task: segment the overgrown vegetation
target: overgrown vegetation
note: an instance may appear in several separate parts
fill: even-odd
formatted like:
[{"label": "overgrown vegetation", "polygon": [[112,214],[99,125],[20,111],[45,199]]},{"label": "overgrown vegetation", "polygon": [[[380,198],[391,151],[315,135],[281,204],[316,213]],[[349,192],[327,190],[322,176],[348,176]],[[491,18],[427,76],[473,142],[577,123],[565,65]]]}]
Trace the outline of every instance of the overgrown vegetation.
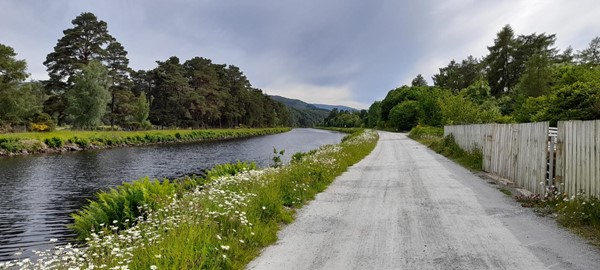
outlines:
[{"label": "overgrown vegetation", "polygon": [[[100,268],[127,267],[131,269],[243,269],[248,262],[257,255],[262,248],[276,241],[277,232],[281,225],[292,221],[295,210],[301,207],[329,185],[335,178],[372,151],[377,141],[377,133],[373,131],[362,131],[351,135],[340,144],[324,146],[308,153],[296,153],[289,165],[259,170],[247,170],[246,165],[227,165],[215,168],[218,172],[209,172],[205,181],[194,177],[182,182],[159,183],[144,179],[108,192],[105,199],[93,202],[82,212],[81,230],[90,230],[84,247],[69,245],[37,252],[41,260],[34,262],[28,260],[0,263],[1,268],[21,263],[25,269],[38,268],[43,265],[47,268],[60,268],[79,267],[83,269],[93,267]],[[104,223],[104,216],[110,214],[118,219]]]},{"label": "overgrown vegetation", "polygon": [[437,152],[447,157],[452,159],[467,168],[478,171],[482,170],[482,153],[477,148],[470,151],[463,150],[456,142],[452,134],[443,138],[443,129],[434,127],[425,127],[417,126],[410,131],[408,137],[418,141]]},{"label": "overgrown vegetation", "polygon": [[600,246],[600,199],[592,196],[585,196],[585,194],[578,194],[569,196],[564,193],[560,193],[556,187],[551,186],[544,195],[535,194],[528,197],[516,196],[516,200],[520,202],[523,207],[532,207],[537,214],[546,215],[553,215],[560,224],[568,228],[578,234],[588,239],[595,245]]},{"label": "overgrown vegetation", "polygon": [[35,152],[41,152],[51,150],[62,150],[61,148],[67,146],[75,146],[82,149],[126,146],[157,143],[197,141],[218,140],[262,135],[286,132],[290,130],[289,128],[265,128],[263,129],[236,129],[192,130],[165,130],[143,131],[65,131],[67,130],[41,133],[22,133],[0,134],[0,156],[4,154],[19,153],[25,151],[30,153]]}]

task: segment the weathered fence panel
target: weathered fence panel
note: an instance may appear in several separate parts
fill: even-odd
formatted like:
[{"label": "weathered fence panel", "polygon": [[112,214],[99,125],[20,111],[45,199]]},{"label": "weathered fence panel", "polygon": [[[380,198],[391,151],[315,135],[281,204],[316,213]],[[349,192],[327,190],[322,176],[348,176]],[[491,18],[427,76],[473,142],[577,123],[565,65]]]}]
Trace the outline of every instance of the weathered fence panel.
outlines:
[{"label": "weathered fence panel", "polygon": [[593,121],[562,121],[558,122],[558,133],[556,155],[556,175],[555,180],[558,185],[563,187],[565,192],[572,195],[582,193],[587,196],[591,195],[596,197],[600,196],[600,119]]},{"label": "weathered fence panel", "polygon": [[481,150],[485,142],[484,135],[491,125],[487,124],[481,124],[477,125],[464,125],[444,126],[444,136],[448,136],[449,134],[453,134],[456,142],[462,149],[470,151],[475,148]]},{"label": "weathered fence panel", "polygon": [[458,145],[465,150],[477,149],[483,152],[483,171],[495,174],[512,181],[516,184],[536,193],[545,193],[545,188],[548,159],[548,122],[540,122],[538,123],[514,124],[492,124],[478,125],[444,126],[444,135],[453,134]]}]

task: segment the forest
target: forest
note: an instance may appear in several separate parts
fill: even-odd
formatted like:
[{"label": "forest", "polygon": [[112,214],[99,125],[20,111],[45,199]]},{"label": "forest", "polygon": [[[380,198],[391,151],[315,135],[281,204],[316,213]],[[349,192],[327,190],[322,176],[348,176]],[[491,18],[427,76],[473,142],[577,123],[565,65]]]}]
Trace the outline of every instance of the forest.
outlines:
[{"label": "forest", "polygon": [[91,13],[83,13],[72,20],[73,27],[63,31],[64,36],[59,39],[53,51],[48,54],[44,63],[47,68],[49,79],[44,81],[28,81],[27,64],[24,60],[18,60],[16,51],[9,46],[0,44],[0,133],[19,130],[44,131],[67,125],[75,129],[96,129],[100,126],[125,129],[146,129],[152,127],[209,128],[258,127],[290,126],[290,111],[281,103],[273,100],[259,89],[253,87],[240,68],[233,65],[215,64],[209,59],[198,57],[183,61],[174,56],[162,61],[156,61],[157,66],[150,70],[134,70],[130,68],[126,49],[108,32],[108,25]]},{"label": "forest", "polygon": [[576,51],[569,47],[561,51],[554,46],[556,39],[555,34],[542,34],[516,35],[510,25],[506,25],[498,32],[492,45],[488,47],[488,54],[480,58],[470,56],[460,61],[451,60],[447,66],[439,68],[439,72],[433,76],[433,86],[430,86],[420,73],[412,80],[411,85],[406,85],[390,90],[383,100],[374,102],[366,113],[346,111],[331,112],[325,123],[331,126],[361,126],[402,131],[407,131],[418,125],[427,126],[437,126],[463,124],[498,123],[514,123],[548,121],[553,125],[562,120],[583,120],[600,119],[600,37],[594,38],[586,48]]}]

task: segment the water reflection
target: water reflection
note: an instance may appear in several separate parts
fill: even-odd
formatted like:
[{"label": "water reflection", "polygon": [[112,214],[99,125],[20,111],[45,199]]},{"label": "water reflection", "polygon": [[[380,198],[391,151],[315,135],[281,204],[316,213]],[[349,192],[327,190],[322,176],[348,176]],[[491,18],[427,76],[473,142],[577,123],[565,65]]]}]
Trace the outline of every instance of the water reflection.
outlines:
[{"label": "water reflection", "polygon": [[23,256],[29,256],[32,249],[42,249],[49,248],[49,239],[54,238],[59,239],[58,244],[63,243],[72,237],[71,232],[65,226],[71,222],[70,214],[80,208],[98,191],[145,176],[153,178],[171,178],[198,173],[217,164],[242,160],[254,161],[261,167],[267,167],[273,155],[273,147],[286,150],[283,160],[288,161],[293,153],[301,151],[305,152],[326,144],[338,143],[344,135],[339,133],[312,129],[295,129],[288,133],[217,142],[159,145],[61,154],[8,158],[0,159],[0,261],[14,259],[13,253],[24,250]]}]

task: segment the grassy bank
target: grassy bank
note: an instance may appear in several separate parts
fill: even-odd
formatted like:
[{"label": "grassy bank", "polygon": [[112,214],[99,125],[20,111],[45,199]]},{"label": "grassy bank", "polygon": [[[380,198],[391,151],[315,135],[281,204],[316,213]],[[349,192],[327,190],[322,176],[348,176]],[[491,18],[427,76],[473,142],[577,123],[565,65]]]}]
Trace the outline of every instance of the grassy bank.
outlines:
[{"label": "grassy bank", "polygon": [[99,199],[78,213],[78,222],[73,226],[79,226],[79,232],[85,240],[85,247],[61,246],[48,251],[38,252],[40,260],[35,262],[27,261],[10,262],[11,266],[19,263],[27,269],[36,269],[46,264],[56,269],[76,268],[117,269],[241,269],[265,247],[275,242],[281,225],[293,221],[295,210],[301,207],[329,185],[335,178],[372,151],[377,141],[377,133],[372,131],[361,131],[347,136],[340,144],[324,146],[314,151],[294,154],[290,164],[274,168],[254,170],[251,164],[226,165],[210,171],[206,178],[190,178],[175,182],[162,183],[145,179],[100,195]]},{"label": "grassy bank", "polygon": [[425,145],[435,151],[455,161],[463,166],[472,170],[478,171],[482,171],[482,153],[479,151],[466,151],[460,148],[460,147],[455,141],[453,135],[443,137],[443,129],[434,127],[425,127],[417,126],[411,130],[408,136],[409,137]]},{"label": "grassy bank", "polygon": [[141,131],[66,131],[68,130],[49,132],[23,133],[0,134],[0,156],[23,154],[51,152],[73,151],[91,149],[128,146],[172,142],[184,142],[227,139],[262,135],[286,132],[290,130],[289,128],[265,128],[263,129],[222,129],[200,130],[163,130]]},{"label": "grassy bank", "polygon": [[331,127],[318,127],[318,129],[333,131],[334,131],[351,134],[354,133],[364,130],[364,128],[349,128]]},{"label": "grassy bank", "polygon": [[554,187],[550,187],[545,195],[532,195],[527,197],[519,196],[515,197],[518,202],[524,207],[533,208],[536,213],[543,216],[550,215],[557,219],[558,223],[583,237],[589,240],[590,243],[600,247],[600,199],[595,197],[587,197],[582,194],[570,195],[561,193]]},{"label": "grassy bank", "polygon": [[[600,246],[600,199],[592,197],[587,197],[582,194],[570,195],[558,192],[557,187],[550,187],[544,195],[535,194],[528,197],[522,197],[516,196],[515,199],[520,202],[523,207],[530,207],[534,208],[535,212],[542,215],[551,215],[556,218],[558,223],[589,240],[593,244]],[[430,127],[416,127],[410,132],[409,137],[454,160],[463,166],[473,170],[482,170],[482,157],[480,152],[467,152],[461,149],[454,141],[453,136],[443,137],[443,129]],[[506,195],[513,195],[510,191],[506,189],[498,189]]]}]

